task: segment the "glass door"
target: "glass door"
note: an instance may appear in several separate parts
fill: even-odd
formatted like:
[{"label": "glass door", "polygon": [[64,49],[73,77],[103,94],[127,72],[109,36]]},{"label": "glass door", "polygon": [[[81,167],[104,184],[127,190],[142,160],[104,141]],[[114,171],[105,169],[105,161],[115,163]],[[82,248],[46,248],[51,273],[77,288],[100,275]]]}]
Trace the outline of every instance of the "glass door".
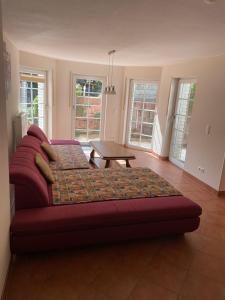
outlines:
[{"label": "glass door", "polygon": [[104,80],[96,77],[78,76],[74,76],[73,85],[74,83],[74,94],[73,117],[73,129],[72,127],[73,134],[73,138],[78,140],[82,143],[87,145],[90,140],[98,140],[104,137],[104,125],[103,127],[104,120],[104,105],[103,96],[104,84]]},{"label": "glass door", "polygon": [[27,118],[28,124],[35,124],[41,128],[42,130],[46,131],[47,119],[47,108],[46,93],[47,79],[46,72],[42,71],[28,70],[24,70],[20,72],[20,99],[19,108],[21,112],[25,112]]},{"label": "glass door", "polygon": [[151,150],[152,146],[152,140],[156,110],[156,102],[158,91],[159,83],[156,81],[139,81],[131,80],[130,85],[131,88],[129,97],[128,114],[127,133],[126,142],[127,146],[131,146],[131,147]]},{"label": "glass door", "polygon": [[183,168],[186,157],[188,141],[188,137],[191,118],[192,111],[195,95],[196,88],[196,84],[195,80],[186,80],[183,79],[179,80],[177,96],[176,103],[174,118],[173,128],[172,135],[170,150],[170,160],[178,166]]}]

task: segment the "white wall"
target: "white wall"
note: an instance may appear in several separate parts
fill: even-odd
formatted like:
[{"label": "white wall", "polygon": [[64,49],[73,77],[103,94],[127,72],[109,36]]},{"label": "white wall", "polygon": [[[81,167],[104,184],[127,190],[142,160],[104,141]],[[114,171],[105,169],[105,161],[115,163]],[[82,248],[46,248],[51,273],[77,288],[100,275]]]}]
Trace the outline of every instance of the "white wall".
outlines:
[{"label": "white wall", "polygon": [[[105,65],[101,65],[57,60],[56,63],[56,70],[57,74],[56,79],[56,120],[57,118],[56,126],[57,138],[72,138],[72,122],[71,116],[72,100],[72,93],[71,74],[86,75],[97,76],[105,78],[107,81],[108,67]],[[116,88],[117,94],[114,96],[107,96],[106,104],[107,102],[105,121],[106,121],[105,128],[105,139],[118,141],[119,131],[120,110],[121,106],[122,99],[123,69],[122,67],[114,67],[114,81]]]},{"label": "white wall", "polygon": [[9,94],[8,94],[6,103],[7,107],[7,121],[8,141],[9,157],[11,156],[14,150],[14,137],[13,120],[15,116],[18,112],[19,98],[19,52],[12,42],[4,35],[4,40],[6,44],[6,49],[10,56],[11,66],[11,82]]},{"label": "white wall", "polygon": [[[171,80],[174,78],[196,78],[197,82],[196,95],[193,109],[188,143],[187,156],[184,169],[191,174],[195,176],[217,190],[219,189],[220,181],[220,176],[222,171],[225,149],[225,56],[216,57],[188,62],[164,67],[162,72],[161,85],[159,97],[159,121],[162,134],[162,142],[160,155],[164,156],[168,156],[169,152],[169,141],[165,135],[167,124],[167,111]],[[206,135],[206,126],[211,125],[211,131],[210,135]],[[205,168],[205,173],[199,173],[198,166]]]},{"label": "white wall", "polygon": [[2,34],[1,11],[1,4],[0,6],[0,167],[0,189],[1,193],[0,200],[0,299],[2,294],[4,286],[10,259],[9,240],[10,213],[9,187],[8,172],[8,151],[7,130],[6,107],[6,103],[3,91],[4,87],[3,82],[3,58],[2,49],[3,45]]}]

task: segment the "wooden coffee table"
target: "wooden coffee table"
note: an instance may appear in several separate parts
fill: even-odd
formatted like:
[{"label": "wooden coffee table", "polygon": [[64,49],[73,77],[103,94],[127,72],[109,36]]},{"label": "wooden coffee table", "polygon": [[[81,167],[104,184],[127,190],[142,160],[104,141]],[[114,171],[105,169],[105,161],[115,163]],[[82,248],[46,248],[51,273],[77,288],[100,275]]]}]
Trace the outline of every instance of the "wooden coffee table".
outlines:
[{"label": "wooden coffee table", "polygon": [[129,161],[130,160],[136,159],[135,155],[131,154],[129,151],[119,144],[109,141],[90,141],[90,145],[91,145],[93,149],[90,155],[90,159],[89,161],[95,164],[95,152],[97,152],[102,160],[106,160],[105,167],[107,169],[110,165],[110,161],[113,160],[125,160],[126,162],[126,167],[131,167]]}]

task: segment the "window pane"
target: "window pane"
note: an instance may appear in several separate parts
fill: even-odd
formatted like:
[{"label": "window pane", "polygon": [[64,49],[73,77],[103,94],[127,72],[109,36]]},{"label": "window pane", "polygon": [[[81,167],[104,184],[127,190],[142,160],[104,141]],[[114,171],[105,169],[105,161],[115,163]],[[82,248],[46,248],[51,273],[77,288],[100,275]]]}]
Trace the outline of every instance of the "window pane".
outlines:
[{"label": "window pane", "polygon": [[145,135],[147,135],[151,137],[152,136],[153,126],[148,124],[142,124],[142,132],[141,133]]},{"label": "window pane", "polygon": [[[21,78],[20,83],[20,111],[21,111],[25,112],[27,117],[30,124],[35,124],[44,129],[45,104],[45,90],[46,86],[44,82],[38,82],[39,78],[45,79],[45,75],[41,72],[21,72],[20,74]],[[35,80],[30,78],[32,77],[36,77]],[[35,81],[30,81],[30,80],[34,80]],[[24,80],[27,79],[29,80]]]},{"label": "window pane", "polygon": [[[100,139],[100,132],[102,112],[102,96],[103,84],[101,81],[93,79],[76,78],[75,83],[75,106],[76,104],[75,111],[75,138],[83,142],[87,142],[88,140],[95,139]],[[85,129],[85,131],[80,131],[80,129]]]},{"label": "window pane", "polygon": [[101,106],[99,105],[100,106],[92,105],[94,106],[89,106],[87,111],[88,113],[88,117],[91,118],[100,118],[101,114]]},{"label": "window pane", "polygon": [[135,143],[135,144],[140,142],[140,134],[131,134],[131,136],[130,141]]},{"label": "window pane", "polygon": [[87,117],[87,109],[89,109],[85,106],[77,105],[76,108],[76,117]]},{"label": "window pane", "polygon": [[88,129],[91,130],[96,129],[100,130],[100,120],[89,119],[88,122]]},{"label": "window pane", "polygon": [[143,111],[143,122],[152,123],[154,122],[155,112],[149,111]]},{"label": "window pane", "polygon": [[171,153],[172,157],[179,161],[184,162],[186,158],[186,154],[188,138],[190,122],[191,120],[191,116],[194,100],[196,88],[196,83],[191,80],[188,82],[181,80],[178,87],[179,91],[178,95],[175,115],[175,119],[172,138],[171,149]]},{"label": "window pane", "polygon": [[141,122],[132,122],[131,127],[131,132],[134,133],[140,133],[141,129]]},{"label": "window pane", "polygon": [[87,129],[87,119],[76,119],[75,125],[76,127],[76,129]]},{"label": "window pane", "polygon": [[145,145],[145,147],[148,147],[146,148],[151,147],[152,139],[151,137],[145,136],[142,135],[141,138],[141,144]]},{"label": "window pane", "polygon": [[75,138],[81,141],[86,141],[87,139],[87,131],[83,130],[75,130]]},{"label": "window pane", "polygon": [[133,89],[131,89],[133,93],[130,97],[130,107],[129,105],[130,113],[130,119],[128,139],[128,144],[150,149],[151,149],[152,137],[154,122],[155,119],[156,101],[158,89],[158,82],[135,83],[132,80],[133,84]]},{"label": "window pane", "polygon": [[88,139],[91,140],[99,139],[100,135],[100,131],[89,131],[88,134]]}]

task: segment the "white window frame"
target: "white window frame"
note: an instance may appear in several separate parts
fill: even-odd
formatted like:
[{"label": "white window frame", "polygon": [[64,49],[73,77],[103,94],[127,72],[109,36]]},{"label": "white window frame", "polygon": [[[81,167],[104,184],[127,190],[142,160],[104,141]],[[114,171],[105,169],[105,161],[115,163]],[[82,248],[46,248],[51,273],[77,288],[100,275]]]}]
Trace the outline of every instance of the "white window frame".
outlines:
[{"label": "white window frame", "polygon": [[[43,119],[44,125],[44,130],[47,136],[48,134],[48,111],[49,107],[48,103],[48,71],[46,70],[36,68],[22,67],[20,69],[20,73],[43,73],[45,76],[45,84],[44,101],[44,115]],[[19,101],[19,111],[21,111],[20,108],[20,98]],[[19,81],[21,77],[22,76],[19,76]]]},{"label": "white window frame", "polygon": [[[187,156],[188,150],[188,143],[187,141],[187,146],[185,160],[184,162],[173,157],[173,146],[174,130],[178,130],[176,129],[175,128],[175,124],[176,114],[178,106],[179,97],[179,93],[181,85],[181,83],[193,83],[197,84],[197,80],[194,78],[178,78],[177,88],[175,94],[174,108],[173,119],[172,130],[170,143],[169,158],[170,161],[177,166],[183,169],[184,169],[185,164]],[[192,118],[193,109],[192,107],[191,117],[188,118],[191,118]],[[194,104],[196,100],[195,101],[196,94],[195,93],[194,100]],[[186,119],[189,117],[187,116],[189,115],[185,115]],[[194,108],[194,105],[193,106]]]},{"label": "white window frame", "polygon": [[129,81],[128,95],[127,104],[127,109],[126,128],[125,141],[125,145],[130,148],[140,150],[151,152],[152,152],[153,140],[153,139],[155,135],[155,122],[152,123],[153,127],[152,135],[152,139],[151,148],[147,148],[135,145],[129,144],[129,137],[130,127],[132,116],[132,108],[133,101],[132,96],[134,95],[133,91],[135,83],[141,84],[152,83],[157,83],[158,85],[158,89],[156,97],[156,101],[155,105],[156,105],[154,121],[155,121],[157,114],[158,98],[160,85],[160,81],[158,80],[150,80],[144,79],[146,80],[134,79],[130,78]]},{"label": "white window frame", "polygon": [[[77,79],[96,80],[98,80],[102,82],[102,104],[101,102],[102,107],[100,123],[100,140],[104,140],[105,138],[106,124],[105,115],[106,117],[107,98],[105,94],[104,93],[105,85],[106,87],[107,78],[102,76],[94,75],[85,75],[81,74],[71,73],[71,85],[72,85],[71,89],[72,93],[71,98],[72,98],[71,111],[71,139],[76,139],[74,135],[75,126],[73,126],[74,119],[76,118],[76,87],[75,83]],[[86,142],[82,142],[81,144],[85,145],[89,145],[88,141]]]}]

